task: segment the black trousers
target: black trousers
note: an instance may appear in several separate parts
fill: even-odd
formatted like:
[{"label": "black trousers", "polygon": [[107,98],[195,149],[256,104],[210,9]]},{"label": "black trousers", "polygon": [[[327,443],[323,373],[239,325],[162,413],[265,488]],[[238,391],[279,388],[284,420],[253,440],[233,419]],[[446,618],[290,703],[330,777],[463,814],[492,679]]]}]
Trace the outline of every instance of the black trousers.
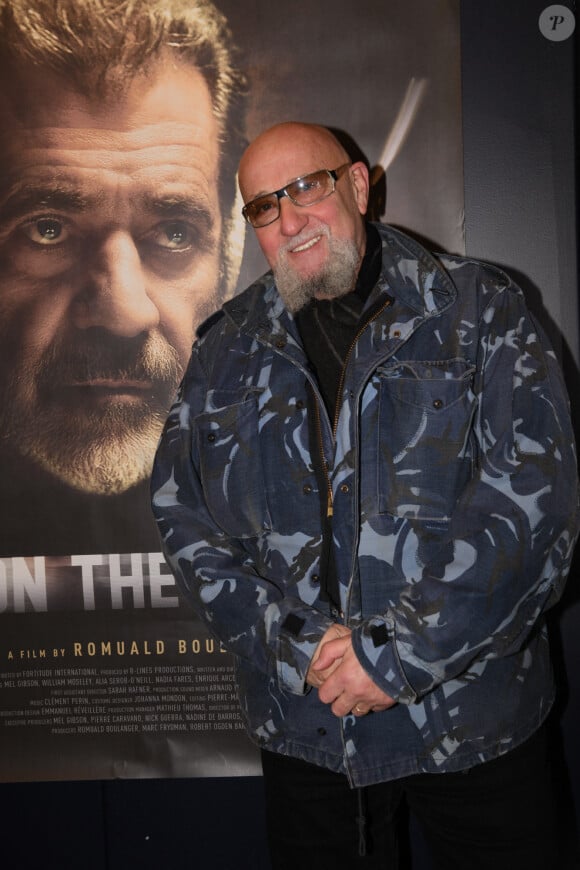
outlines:
[{"label": "black trousers", "polygon": [[[435,868],[443,870],[545,870],[558,867],[555,794],[548,759],[546,729],[542,728],[525,743],[500,758],[459,773],[417,775],[361,789],[350,789],[345,777],[308,763],[267,752],[262,753],[266,803],[268,837],[273,870],[392,870],[405,868],[400,849],[400,819],[405,803],[420,824]],[[364,838],[368,855],[359,855],[361,806],[364,811]]]}]

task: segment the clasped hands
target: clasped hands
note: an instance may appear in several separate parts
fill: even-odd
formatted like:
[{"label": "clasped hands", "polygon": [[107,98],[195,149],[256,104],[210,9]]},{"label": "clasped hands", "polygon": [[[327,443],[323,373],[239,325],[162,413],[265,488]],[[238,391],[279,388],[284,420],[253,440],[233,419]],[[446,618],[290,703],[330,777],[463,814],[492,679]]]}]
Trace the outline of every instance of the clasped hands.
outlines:
[{"label": "clasped hands", "polygon": [[307,683],[318,690],[319,697],[322,702],[330,705],[333,714],[339,717],[352,713],[356,716],[363,716],[372,711],[376,712],[385,710],[394,705],[395,701],[375,684],[362,667],[352,647],[351,630],[342,624],[333,624],[324,634],[313,656],[306,678]]}]

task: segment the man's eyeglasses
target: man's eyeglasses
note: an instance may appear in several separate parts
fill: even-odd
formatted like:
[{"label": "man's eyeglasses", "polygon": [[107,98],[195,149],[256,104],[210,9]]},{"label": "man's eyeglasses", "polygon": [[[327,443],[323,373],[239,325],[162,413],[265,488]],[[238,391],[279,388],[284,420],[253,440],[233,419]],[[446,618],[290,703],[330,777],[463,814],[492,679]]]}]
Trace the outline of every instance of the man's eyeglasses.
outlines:
[{"label": "man's eyeglasses", "polygon": [[316,204],[331,195],[335,191],[336,182],[340,176],[351,164],[347,163],[334,170],[322,169],[298,178],[279,190],[258,197],[247,203],[242,210],[242,214],[248,223],[255,228],[265,227],[278,219],[280,215],[280,199],[286,195],[295,205],[307,207]]}]

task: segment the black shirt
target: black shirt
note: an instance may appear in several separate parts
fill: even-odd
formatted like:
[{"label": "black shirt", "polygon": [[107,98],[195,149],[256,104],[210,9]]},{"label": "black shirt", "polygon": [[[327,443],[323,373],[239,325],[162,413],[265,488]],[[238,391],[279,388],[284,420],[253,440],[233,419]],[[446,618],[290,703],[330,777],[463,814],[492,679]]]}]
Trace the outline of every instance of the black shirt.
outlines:
[{"label": "black shirt", "polygon": [[377,282],[381,267],[381,242],[377,231],[372,225],[366,224],[367,235],[366,250],[354,290],[339,298],[326,300],[314,299],[296,314],[295,319],[311,367],[316,377],[331,420],[335,415],[337,392],[342,369],[350,347],[357,333],[363,308],[368,297]]}]

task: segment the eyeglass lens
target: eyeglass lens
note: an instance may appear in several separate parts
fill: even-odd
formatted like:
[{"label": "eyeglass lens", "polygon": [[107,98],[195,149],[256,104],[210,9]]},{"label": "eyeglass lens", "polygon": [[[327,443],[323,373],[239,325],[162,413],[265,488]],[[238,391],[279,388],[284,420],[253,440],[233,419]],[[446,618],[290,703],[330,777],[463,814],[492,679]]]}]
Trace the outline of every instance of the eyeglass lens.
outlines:
[{"label": "eyeglass lens", "polygon": [[277,219],[280,212],[280,197],[285,194],[289,197],[294,204],[302,206],[313,205],[331,194],[335,188],[335,182],[334,175],[328,170],[319,170],[296,180],[277,192],[259,197],[245,205],[244,214],[253,227],[263,227]]}]

